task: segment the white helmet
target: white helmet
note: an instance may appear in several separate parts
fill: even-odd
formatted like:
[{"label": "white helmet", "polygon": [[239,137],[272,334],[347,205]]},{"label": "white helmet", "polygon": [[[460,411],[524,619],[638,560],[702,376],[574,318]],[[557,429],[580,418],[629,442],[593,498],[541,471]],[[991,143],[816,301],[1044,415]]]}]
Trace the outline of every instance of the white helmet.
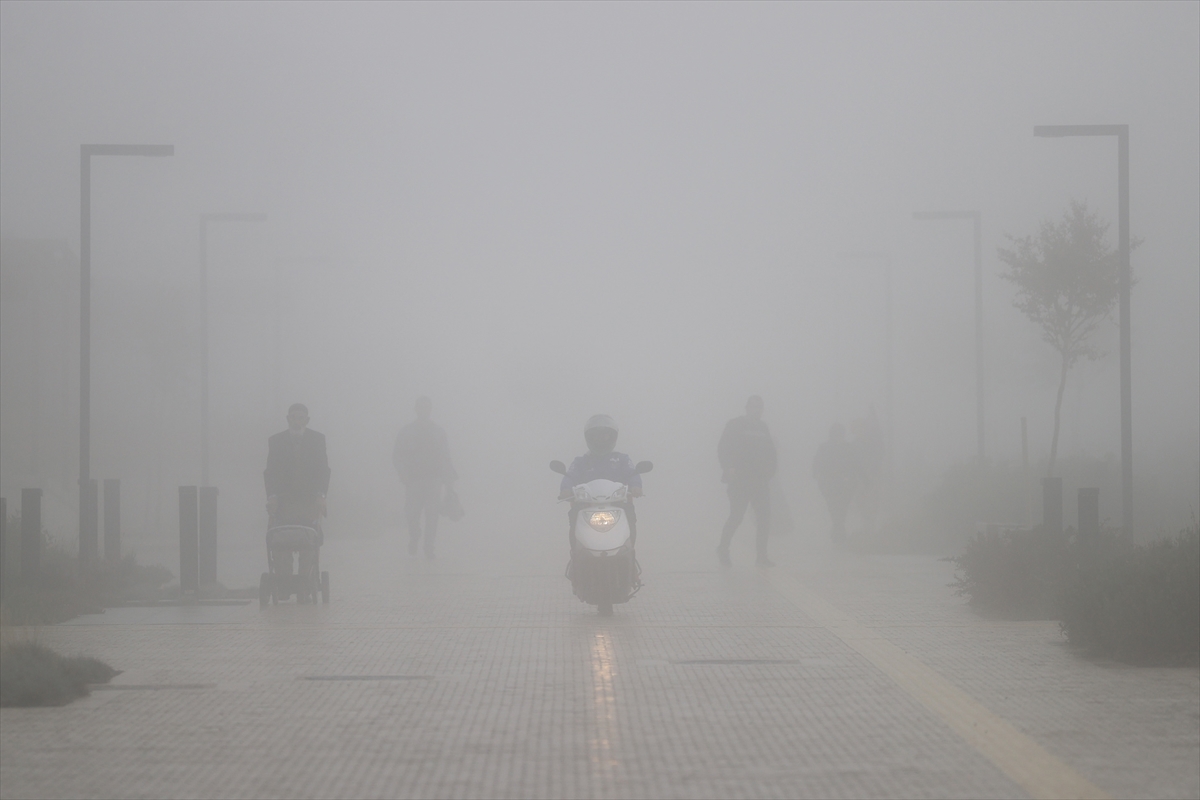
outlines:
[{"label": "white helmet", "polygon": [[585,440],[590,452],[595,455],[606,455],[614,449],[618,435],[618,427],[614,419],[610,415],[598,414],[589,418],[585,424],[584,431]]}]

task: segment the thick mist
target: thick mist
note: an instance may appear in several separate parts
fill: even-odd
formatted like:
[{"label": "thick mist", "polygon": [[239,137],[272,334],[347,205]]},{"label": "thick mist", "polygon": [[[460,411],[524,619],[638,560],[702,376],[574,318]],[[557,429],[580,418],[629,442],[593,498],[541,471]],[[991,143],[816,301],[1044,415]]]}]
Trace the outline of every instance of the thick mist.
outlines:
[{"label": "thick mist", "polygon": [[[973,209],[982,212],[988,459],[1019,465],[1021,417],[1027,417],[1033,475],[1048,454],[1058,363],[998,277],[1004,233],[1024,236],[1080,198],[1116,228],[1116,141],[1033,138],[1034,124],[1129,123],[1131,135],[1132,232],[1146,241],[1133,254],[1134,465],[1139,536],[1150,537],[1186,524],[1200,494],[1200,66],[1196,4],[530,4],[4,4],[0,6],[0,227],[4,240],[2,494],[45,486],[47,527],[68,542],[77,533],[79,144],[174,143],[173,158],[93,160],[93,476],[122,478],[126,541],[141,554],[177,565],[176,486],[199,483],[199,214],[265,211],[266,223],[212,223],[208,240],[213,482],[221,491],[222,580],[250,583],[261,568],[266,437],[283,429],[287,404],[302,401],[328,442],[332,473],[329,535],[398,538],[403,494],[390,463],[392,441],[422,394],[448,434],[468,517],[443,529],[446,554],[474,566],[535,553],[556,569],[565,558],[565,512],[546,462],[583,452],[582,424],[591,413],[611,413],[622,426],[618,449],[656,463],[638,512],[647,561],[682,566],[710,557],[726,507],[714,451],[723,425],[759,393],[780,452],[779,488],[802,536],[824,537],[828,520],[810,475],[813,455],[831,425],[876,412],[893,420],[891,519],[899,519],[952,468],[975,458],[974,293],[970,223],[913,221],[915,211]],[[1119,520],[1119,403],[1115,324],[1099,337],[1105,356],[1074,369],[1067,386],[1059,453],[1098,469],[1103,517]],[[861,250],[891,254],[893,407],[887,409],[884,261],[848,257]]]}]

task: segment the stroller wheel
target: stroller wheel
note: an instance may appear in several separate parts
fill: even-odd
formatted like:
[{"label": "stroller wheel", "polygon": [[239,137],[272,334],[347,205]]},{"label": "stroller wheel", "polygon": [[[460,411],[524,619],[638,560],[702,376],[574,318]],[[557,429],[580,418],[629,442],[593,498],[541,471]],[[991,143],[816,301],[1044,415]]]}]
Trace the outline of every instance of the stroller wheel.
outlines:
[{"label": "stroller wheel", "polygon": [[329,583],[329,575],[328,571],[322,571],[321,576],[321,595],[323,604],[330,604]]},{"label": "stroller wheel", "polygon": [[271,597],[270,575],[267,571],[261,574],[259,591],[260,609],[264,608],[269,604]]}]

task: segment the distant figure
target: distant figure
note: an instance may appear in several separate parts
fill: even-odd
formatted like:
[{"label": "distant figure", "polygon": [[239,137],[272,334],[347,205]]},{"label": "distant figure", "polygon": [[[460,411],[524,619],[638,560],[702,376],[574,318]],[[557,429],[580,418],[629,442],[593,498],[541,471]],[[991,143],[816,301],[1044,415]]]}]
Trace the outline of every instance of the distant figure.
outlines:
[{"label": "distant figure", "polygon": [[855,453],[860,489],[856,495],[857,505],[862,515],[866,533],[874,533],[879,510],[885,459],[885,441],[873,404],[868,417],[856,419],[852,425],[853,437],[851,444]]},{"label": "distant figure", "polygon": [[[268,456],[264,476],[270,527],[285,525],[300,525],[317,528],[320,543],[324,542],[319,520],[326,515],[326,495],[329,487],[330,473],[324,435],[307,428],[309,417],[307,407],[299,402],[290,406],[287,416],[288,429],[270,437],[268,441]],[[312,568],[305,560],[313,557],[315,552],[300,552],[300,574],[305,574]]]},{"label": "distant figure", "polygon": [[753,505],[756,525],[757,566],[774,566],[767,554],[767,545],[770,522],[770,481],[777,468],[776,450],[767,426],[762,420],[764,404],[760,396],[754,395],[747,400],[745,415],[730,420],[725,427],[718,446],[718,459],[723,472],[722,480],[727,483],[730,502],[730,514],[724,526],[717,552],[720,563],[726,566],[731,564],[729,547],[734,534],[742,522],[748,506]]},{"label": "distant figure", "polygon": [[457,476],[452,464],[445,431],[430,420],[432,406],[429,397],[419,397],[415,404],[416,420],[403,428],[396,437],[393,453],[393,462],[406,491],[405,513],[409,535],[409,555],[416,555],[421,541],[421,519],[424,515],[424,549],[427,558],[434,559],[434,544],[443,497],[443,487],[450,491]]},{"label": "distant figure", "polygon": [[838,544],[844,543],[846,534],[846,517],[859,482],[859,472],[855,450],[847,440],[844,426],[836,422],[831,428],[828,440],[820,445],[814,460],[814,475],[827,504],[832,520],[832,540]]}]

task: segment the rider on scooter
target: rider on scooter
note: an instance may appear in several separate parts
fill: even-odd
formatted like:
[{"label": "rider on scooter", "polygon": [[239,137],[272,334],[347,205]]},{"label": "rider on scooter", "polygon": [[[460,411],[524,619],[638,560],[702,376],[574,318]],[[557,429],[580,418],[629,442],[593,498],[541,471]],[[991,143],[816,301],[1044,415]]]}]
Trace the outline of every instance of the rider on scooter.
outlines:
[{"label": "rider on scooter", "polygon": [[[631,497],[642,497],[642,482],[633,462],[627,454],[614,451],[618,435],[618,426],[611,416],[598,414],[589,418],[585,424],[584,433],[589,452],[574,459],[560,483],[560,499],[571,498],[574,486],[598,479],[605,479],[625,484]],[[629,522],[631,543],[636,542],[636,518],[632,502],[627,500],[623,505]],[[575,535],[575,526],[579,511],[573,503],[569,514],[571,547],[573,552],[576,544]]]}]

